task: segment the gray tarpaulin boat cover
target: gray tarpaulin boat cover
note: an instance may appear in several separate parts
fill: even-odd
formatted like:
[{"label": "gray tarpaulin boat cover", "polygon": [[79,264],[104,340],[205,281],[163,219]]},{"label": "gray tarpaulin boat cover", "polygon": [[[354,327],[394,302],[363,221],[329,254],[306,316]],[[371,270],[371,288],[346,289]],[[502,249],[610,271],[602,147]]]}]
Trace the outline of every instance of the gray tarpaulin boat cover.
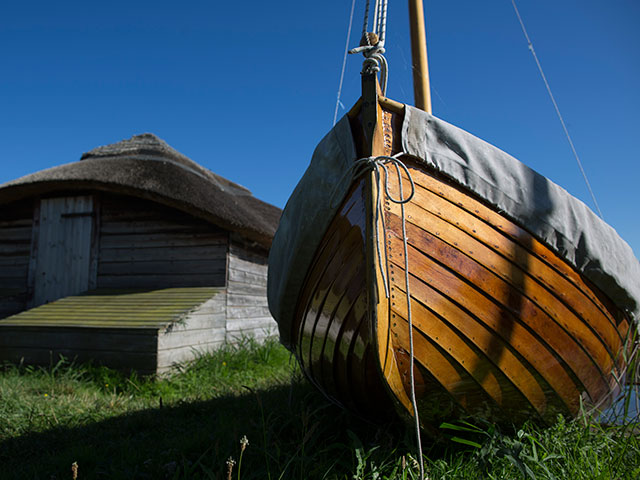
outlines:
[{"label": "gray tarpaulin boat cover", "polygon": [[[404,152],[477,194],[500,212],[525,228],[568,262],[598,287],[621,308],[640,320],[640,265],[629,245],[607,224],[592,212],[585,204],[551,181],[497,148],[456,127],[411,106],[407,106],[402,128],[402,146]],[[315,252],[340,203],[335,198],[344,199],[349,190],[348,182],[343,181],[345,173],[357,158],[348,119],[344,116],[317,146],[307,170],[288,201],[272,244],[269,260],[268,299],[271,312],[279,324],[282,343],[290,346],[289,330],[300,291]]]}]

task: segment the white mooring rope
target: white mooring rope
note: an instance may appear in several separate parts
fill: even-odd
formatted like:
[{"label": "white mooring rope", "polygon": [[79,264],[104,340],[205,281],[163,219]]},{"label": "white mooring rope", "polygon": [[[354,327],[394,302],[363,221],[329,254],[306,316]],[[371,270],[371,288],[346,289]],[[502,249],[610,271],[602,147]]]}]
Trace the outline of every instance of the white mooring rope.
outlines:
[{"label": "white mooring rope", "polygon": [[[390,201],[400,205],[404,254],[405,283],[407,304],[407,318],[409,331],[410,377],[410,392],[419,462],[419,479],[424,480],[424,464],[420,431],[420,423],[415,388],[414,367],[415,363],[408,255],[408,241],[406,231],[405,204],[414,197],[415,187],[411,174],[405,164],[397,158],[403,154],[402,152],[392,156],[383,155],[356,160],[337,183],[331,198],[332,207],[334,198],[345,180],[350,183],[367,171],[374,169],[377,188],[375,223],[376,247],[386,298],[389,299],[388,262],[385,242],[386,230],[380,192],[381,168],[385,174],[385,194]],[[348,51],[349,54],[362,53],[365,57],[362,70],[363,75],[380,72],[381,95],[385,96],[388,80],[388,65],[384,55],[385,47],[388,0],[376,0],[372,28],[375,38],[368,33],[370,6],[370,0],[366,0],[362,35],[360,46]],[[395,166],[399,188],[399,198],[393,198],[389,190],[389,163]],[[411,185],[411,193],[405,199],[403,195],[402,169],[406,173]],[[344,61],[334,120],[335,125],[344,69]],[[378,230],[378,223],[382,223],[384,236],[381,237]],[[352,5],[349,33],[350,32],[353,13]],[[382,261],[381,250],[385,253],[385,262]],[[381,238],[383,243],[381,249],[380,245]],[[373,38],[376,43],[372,45]]]},{"label": "white mooring rope", "polygon": [[[407,318],[409,330],[409,349],[410,393],[418,453],[420,473],[420,480],[424,479],[424,464],[420,431],[420,423],[415,388],[414,366],[415,362],[413,334],[413,324],[411,304],[410,282],[408,254],[408,240],[406,230],[406,223],[405,204],[413,199],[415,192],[415,185],[409,169],[399,158],[404,152],[391,156],[384,155],[356,160],[346,172],[337,184],[331,196],[331,205],[334,206],[335,195],[346,181],[350,185],[354,180],[370,170],[375,170],[376,185],[375,230],[377,255],[385,291],[386,299],[390,297],[388,277],[388,261],[385,244],[386,232],[386,227],[380,192],[381,169],[385,172],[384,191],[387,197],[392,203],[399,204],[401,208],[402,237],[404,253],[405,282],[407,306]],[[389,188],[390,173],[388,169],[389,163],[395,167],[399,189],[399,198],[394,198],[391,194]],[[402,169],[406,174],[411,186],[410,192],[405,198],[403,190]],[[383,235],[379,235],[378,222],[382,223]],[[385,261],[382,260],[381,251],[385,251]],[[379,245],[382,238],[382,249]]]}]

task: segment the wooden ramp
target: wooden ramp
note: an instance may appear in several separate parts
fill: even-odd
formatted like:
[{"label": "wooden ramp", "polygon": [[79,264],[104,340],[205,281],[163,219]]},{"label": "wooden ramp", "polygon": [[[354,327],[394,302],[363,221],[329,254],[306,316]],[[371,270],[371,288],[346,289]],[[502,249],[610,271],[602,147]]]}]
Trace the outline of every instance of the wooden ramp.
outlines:
[{"label": "wooden ramp", "polygon": [[149,290],[95,290],[80,295],[67,297],[0,320],[0,361],[21,362],[44,365],[55,364],[61,356],[80,361],[92,361],[115,368],[138,371],[143,374],[160,373],[170,368],[172,364],[192,358],[200,351],[215,349],[226,340],[226,293],[224,289],[208,287],[192,287]]}]

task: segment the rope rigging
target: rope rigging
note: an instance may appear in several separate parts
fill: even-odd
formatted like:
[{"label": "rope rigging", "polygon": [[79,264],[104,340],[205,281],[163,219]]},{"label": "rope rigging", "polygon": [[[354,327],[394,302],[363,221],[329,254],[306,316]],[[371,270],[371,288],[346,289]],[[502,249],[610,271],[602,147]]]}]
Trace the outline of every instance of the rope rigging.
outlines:
[{"label": "rope rigging", "polygon": [[355,6],[355,0],[352,0],[351,10],[347,35],[341,73],[335,109],[333,121],[333,125],[335,125],[337,118],[338,109],[340,104],[341,104],[340,100],[344,78],[344,75],[346,66],[346,62],[348,51],[348,47],[350,40],[353,21],[353,17]]},{"label": "rope rigging", "polygon": [[528,34],[521,16],[514,0],[511,1],[513,6],[529,48],[533,56],[539,71],[555,110],[564,131],[566,137],[581,172],[586,185],[599,216],[604,220],[604,218],[582,164],[573,142],[552,92],[550,86],[544,73],[540,62],[535,51],[533,44]]},{"label": "rope rigging", "polygon": [[388,0],[376,0],[374,10],[374,15],[372,25],[372,31],[367,30],[369,26],[370,6],[370,0],[367,0],[365,8],[362,37],[359,46],[348,51],[348,53],[353,54],[362,53],[366,59],[363,63],[362,73],[380,72],[380,81],[382,94],[386,97],[386,91],[388,76],[388,67],[386,59],[384,56],[385,50],[384,46],[386,34],[387,8]]}]

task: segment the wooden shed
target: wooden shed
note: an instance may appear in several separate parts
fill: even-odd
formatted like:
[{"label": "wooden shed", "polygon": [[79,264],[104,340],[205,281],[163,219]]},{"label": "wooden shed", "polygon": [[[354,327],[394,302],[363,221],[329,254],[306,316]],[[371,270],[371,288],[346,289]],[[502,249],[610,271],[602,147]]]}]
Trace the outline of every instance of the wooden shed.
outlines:
[{"label": "wooden shed", "polygon": [[165,372],[174,363],[191,359],[198,351],[209,350],[247,335],[259,339],[277,332],[266,301],[267,255],[282,210],[255,198],[248,189],[219,176],[182,155],[155,136],[147,133],[84,153],[80,161],[50,168],[0,185],[0,359],[47,365],[61,355],[147,373]]}]

